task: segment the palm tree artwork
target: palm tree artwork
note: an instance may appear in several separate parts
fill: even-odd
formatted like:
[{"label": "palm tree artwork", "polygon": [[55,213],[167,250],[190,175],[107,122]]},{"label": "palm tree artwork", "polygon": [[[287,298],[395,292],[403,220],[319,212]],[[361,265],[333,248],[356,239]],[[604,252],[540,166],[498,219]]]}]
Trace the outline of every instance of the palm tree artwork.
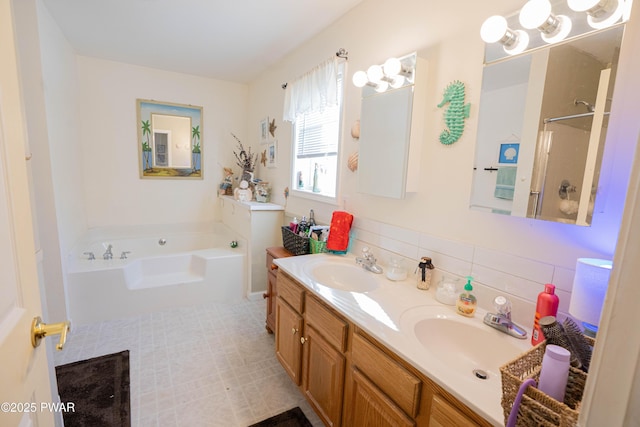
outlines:
[{"label": "palm tree artwork", "polygon": [[143,165],[143,170],[151,170],[151,154],[152,150],[149,141],[150,136],[151,132],[150,125],[150,120],[142,120],[142,129],[143,139],[146,135],[146,141],[142,141]]},{"label": "palm tree artwork", "polygon": [[196,125],[198,126],[192,127],[192,157],[193,171],[195,172],[201,169],[201,163],[200,165],[201,158],[200,135],[200,125]]}]

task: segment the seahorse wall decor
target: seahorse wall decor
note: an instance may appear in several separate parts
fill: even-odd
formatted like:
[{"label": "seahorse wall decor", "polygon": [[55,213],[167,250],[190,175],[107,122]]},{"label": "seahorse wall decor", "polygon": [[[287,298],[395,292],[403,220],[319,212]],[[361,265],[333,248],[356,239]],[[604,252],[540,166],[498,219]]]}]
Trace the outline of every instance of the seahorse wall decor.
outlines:
[{"label": "seahorse wall decor", "polygon": [[441,109],[445,104],[449,103],[449,107],[444,111],[444,119],[448,129],[443,130],[439,137],[440,142],[446,145],[450,145],[457,141],[462,136],[464,129],[464,119],[469,118],[470,112],[470,103],[464,104],[465,96],[465,84],[456,80],[449,84],[445,90],[442,102],[436,106]]}]

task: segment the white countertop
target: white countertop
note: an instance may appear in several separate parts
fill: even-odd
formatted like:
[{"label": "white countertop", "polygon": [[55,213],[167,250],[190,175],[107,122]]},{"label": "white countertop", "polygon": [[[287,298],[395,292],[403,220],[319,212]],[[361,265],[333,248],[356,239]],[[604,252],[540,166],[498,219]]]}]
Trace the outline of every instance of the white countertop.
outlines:
[{"label": "white countertop", "polygon": [[252,211],[283,211],[284,207],[280,205],[272,203],[267,203],[254,201],[242,201],[236,200],[231,196],[224,195],[220,196],[223,202],[228,202],[236,204],[245,208]]},{"label": "white countertop", "polygon": [[[425,349],[413,333],[413,325],[406,321],[423,306],[438,307],[448,316],[454,316],[466,322],[477,322],[490,333],[498,334],[498,340],[509,340],[524,352],[531,348],[529,340],[521,340],[514,338],[483,324],[482,320],[486,312],[478,307],[474,318],[470,319],[456,314],[455,307],[442,304],[435,299],[435,289],[438,285],[432,283],[431,289],[427,291],[417,289],[410,270],[408,280],[396,282],[388,280],[384,274],[376,274],[368,272],[378,283],[375,289],[365,292],[351,292],[321,285],[305,273],[305,265],[319,261],[341,262],[355,265],[355,258],[350,255],[314,254],[278,259],[274,261],[280,268],[291,275],[340,313],[385,345],[489,422],[497,426],[504,426],[504,418],[501,403],[502,388],[499,369],[489,370],[489,379],[481,380],[475,377],[472,372],[463,372],[451,363],[444,362],[448,358],[436,357]],[[513,359],[514,355],[505,355],[504,363]]]}]

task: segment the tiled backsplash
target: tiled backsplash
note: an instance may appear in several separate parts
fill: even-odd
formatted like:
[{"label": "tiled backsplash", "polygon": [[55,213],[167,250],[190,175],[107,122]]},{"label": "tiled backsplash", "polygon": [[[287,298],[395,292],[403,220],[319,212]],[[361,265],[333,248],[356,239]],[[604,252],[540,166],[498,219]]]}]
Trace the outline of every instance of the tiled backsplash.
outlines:
[{"label": "tiled backsplash", "polygon": [[461,284],[465,284],[464,277],[471,275],[474,279],[474,290],[480,306],[487,310],[493,311],[493,299],[498,295],[506,295],[513,304],[512,319],[527,329],[532,326],[537,296],[544,288],[544,283],[553,283],[560,300],[559,311],[564,313],[568,311],[574,274],[574,270],[529,259],[471,244],[447,239],[366,219],[355,218],[352,233],[353,241],[349,251],[358,255],[364,246],[369,247],[384,268],[388,265],[391,258],[403,258],[409,273],[413,273],[421,256],[431,256],[435,268],[431,289],[434,290],[444,274],[449,278],[459,278]]}]

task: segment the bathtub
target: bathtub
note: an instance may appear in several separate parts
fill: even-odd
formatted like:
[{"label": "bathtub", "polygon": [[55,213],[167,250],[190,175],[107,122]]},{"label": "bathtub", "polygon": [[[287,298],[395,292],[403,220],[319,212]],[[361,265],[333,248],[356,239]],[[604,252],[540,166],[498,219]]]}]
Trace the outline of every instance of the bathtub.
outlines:
[{"label": "bathtub", "polygon": [[[74,324],[80,324],[128,317],[151,312],[170,307],[193,306],[210,302],[233,302],[241,300],[246,294],[247,284],[247,270],[246,241],[222,223],[203,225],[135,227],[115,229],[92,229],[75,246],[67,260],[67,288],[69,315]],[[113,258],[104,259],[110,245]],[[239,242],[236,248],[230,246],[231,241]]]}]

